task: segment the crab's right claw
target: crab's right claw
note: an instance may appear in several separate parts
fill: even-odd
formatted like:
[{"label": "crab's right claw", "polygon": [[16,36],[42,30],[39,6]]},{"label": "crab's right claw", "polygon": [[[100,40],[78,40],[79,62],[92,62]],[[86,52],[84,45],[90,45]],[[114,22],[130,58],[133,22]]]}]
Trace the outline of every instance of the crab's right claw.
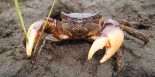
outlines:
[{"label": "crab's right claw", "polygon": [[93,56],[95,52],[99,50],[104,48],[105,46],[106,50],[105,55],[103,57],[100,61],[100,63],[103,63],[112,57],[118,50],[122,44],[122,43],[124,39],[124,35],[122,30],[118,27],[117,27],[114,25],[113,24],[116,24],[114,22],[110,21],[111,24],[112,22],[112,24],[106,27],[104,29],[102,32],[102,35],[98,38],[95,40],[90,49],[88,56],[88,60],[90,60]]},{"label": "crab's right claw", "polygon": [[41,29],[40,31],[42,24],[45,22],[43,21],[38,21],[34,23],[33,23],[28,30],[28,35],[27,33],[28,37],[28,41],[26,43],[26,53],[28,57],[31,57],[32,56],[32,52],[34,45],[40,36],[41,32]]}]

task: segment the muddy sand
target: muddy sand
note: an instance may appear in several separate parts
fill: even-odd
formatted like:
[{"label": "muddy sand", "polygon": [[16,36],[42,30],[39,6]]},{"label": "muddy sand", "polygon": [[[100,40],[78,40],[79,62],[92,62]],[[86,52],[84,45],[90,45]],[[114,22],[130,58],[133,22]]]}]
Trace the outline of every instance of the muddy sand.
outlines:
[{"label": "muddy sand", "polygon": [[[92,43],[90,43],[84,40],[72,40],[54,43],[47,42],[39,56],[36,56],[35,59],[27,59],[25,49],[21,42],[23,37],[24,37],[16,11],[12,0],[0,0],[0,77],[155,77],[155,0],[57,0],[56,4],[51,17],[55,18],[59,18],[60,11],[63,11],[68,13],[73,12],[88,12],[93,13],[98,12],[102,15],[105,20],[110,18],[119,19],[124,19],[129,21],[140,22],[146,25],[139,25],[134,28],[138,31],[149,37],[150,40],[147,45],[143,48],[143,42],[125,33],[125,39],[120,49],[123,53],[124,57],[124,66],[122,70],[117,75],[114,70],[113,58],[112,58],[103,64],[99,64],[99,60],[95,58],[87,62],[88,51]],[[44,17],[46,17],[50,9],[53,0],[18,0],[21,7],[22,12],[26,27],[26,29],[34,22]],[[103,55],[99,53],[96,57],[102,57]]]}]

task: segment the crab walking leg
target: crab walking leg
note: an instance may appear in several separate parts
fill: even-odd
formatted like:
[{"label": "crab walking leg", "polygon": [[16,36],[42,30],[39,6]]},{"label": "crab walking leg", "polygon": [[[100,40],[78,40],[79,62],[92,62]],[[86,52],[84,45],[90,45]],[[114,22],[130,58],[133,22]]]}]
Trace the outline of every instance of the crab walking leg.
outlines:
[{"label": "crab walking leg", "polygon": [[46,42],[46,41],[50,41],[54,42],[61,41],[59,39],[55,38],[52,34],[48,34],[44,40],[41,46],[40,47],[39,52],[38,50],[38,55],[39,55]]},{"label": "crab walking leg", "polygon": [[149,41],[149,37],[145,36],[141,33],[140,33],[133,29],[127,26],[121,25],[120,27],[130,35],[131,35],[136,38],[141,40],[144,41],[144,45],[146,45]]},{"label": "crab walking leg", "polygon": [[98,38],[95,40],[90,49],[88,56],[88,60],[90,60],[96,51],[100,49],[103,49],[104,46],[106,49],[105,55],[104,56],[100,61],[100,63],[103,63],[109,59],[115,54],[122,44],[124,37],[123,31],[118,27],[116,27],[112,25],[105,27],[103,31],[102,30],[102,35]]},{"label": "crab walking leg", "polygon": [[134,37],[143,41],[144,41],[144,45],[146,45],[149,41],[149,37],[145,36],[141,33],[140,33],[134,29],[133,30],[132,26],[135,26],[141,23],[131,22],[129,22],[125,20],[121,19],[118,21],[123,25],[120,25],[120,28],[127,32],[128,34],[133,36]]},{"label": "crab walking leg", "polygon": [[44,40],[42,45],[40,46],[39,53],[40,53],[46,42],[46,41],[50,41],[54,42],[61,41],[59,39],[55,38],[52,34],[48,34]]}]

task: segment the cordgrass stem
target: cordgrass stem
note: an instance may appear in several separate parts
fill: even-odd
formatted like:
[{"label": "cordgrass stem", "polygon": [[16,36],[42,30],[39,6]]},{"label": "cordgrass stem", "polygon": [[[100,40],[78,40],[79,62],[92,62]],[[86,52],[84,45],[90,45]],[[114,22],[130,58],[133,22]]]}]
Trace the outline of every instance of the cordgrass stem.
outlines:
[{"label": "cordgrass stem", "polygon": [[40,40],[44,32],[45,26],[46,25],[48,20],[51,15],[56,2],[56,0],[54,0],[54,3],[53,1],[52,6],[46,20],[43,26],[43,28],[40,36],[38,40],[34,49],[33,55],[34,54],[35,54],[36,51],[40,42]]},{"label": "cordgrass stem", "polygon": [[21,11],[20,10],[19,3],[18,5],[18,0],[14,0],[14,5],[15,3],[16,10],[18,14],[19,19],[21,24],[22,29],[26,38],[26,42],[28,42],[28,38],[24,24],[24,23]]}]

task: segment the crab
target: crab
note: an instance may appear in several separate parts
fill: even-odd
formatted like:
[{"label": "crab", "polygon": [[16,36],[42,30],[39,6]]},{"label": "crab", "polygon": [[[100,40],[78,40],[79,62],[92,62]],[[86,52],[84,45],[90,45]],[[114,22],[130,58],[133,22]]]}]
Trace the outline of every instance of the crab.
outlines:
[{"label": "crab", "polygon": [[[106,49],[105,53],[103,57],[100,61],[100,63],[104,63],[105,62],[109,59],[115,54],[118,54],[119,56],[119,53],[117,53],[122,44],[124,40],[124,36],[123,29],[127,33],[135,37],[136,38],[141,40],[144,41],[144,44],[147,44],[149,40],[149,38],[140,33],[135,30],[131,28],[131,23],[127,21],[122,19],[118,20],[108,19],[110,20],[103,20],[102,15],[99,14],[101,13],[70,13],[68,14],[64,12],[61,12],[61,21],[59,20],[54,19],[50,18],[47,21],[46,25],[44,25],[47,18],[43,18],[38,21],[35,22],[29,27],[28,32],[28,42],[24,41],[26,44],[26,53],[28,57],[31,57],[32,55],[32,51],[34,46],[41,36],[43,28],[44,30],[43,32],[47,33],[47,35],[45,39],[45,41],[48,40],[55,42],[64,40],[69,39],[85,39],[89,40],[94,41],[89,51],[87,59],[89,60],[92,59],[94,54],[99,50],[104,48]],[[120,62],[119,60],[118,62]]]}]

